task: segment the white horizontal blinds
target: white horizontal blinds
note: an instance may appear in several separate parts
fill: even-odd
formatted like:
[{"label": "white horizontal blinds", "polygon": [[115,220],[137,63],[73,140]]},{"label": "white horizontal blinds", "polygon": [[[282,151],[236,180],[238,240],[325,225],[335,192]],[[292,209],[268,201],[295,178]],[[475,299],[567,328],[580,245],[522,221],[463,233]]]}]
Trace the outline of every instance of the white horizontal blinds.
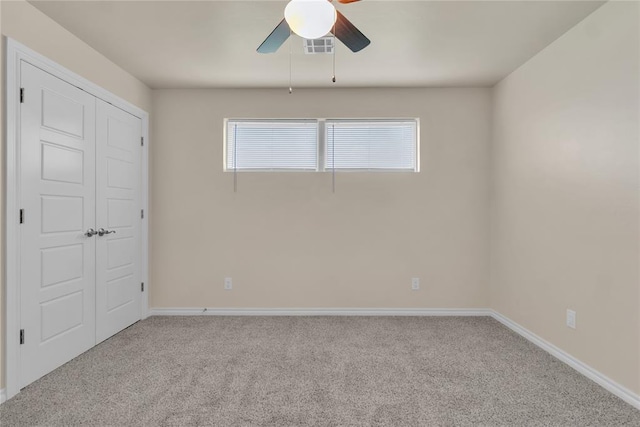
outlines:
[{"label": "white horizontal blinds", "polygon": [[336,169],[367,170],[398,170],[417,171],[417,121],[411,120],[326,120],[326,144],[325,169],[334,169],[334,160]]},{"label": "white horizontal blinds", "polygon": [[227,120],[227,141],[226,160],[227,170],[316,170],[318,154],[317,144],[318,138],[318,125],[316,120],[281,120],[259,121]]}]

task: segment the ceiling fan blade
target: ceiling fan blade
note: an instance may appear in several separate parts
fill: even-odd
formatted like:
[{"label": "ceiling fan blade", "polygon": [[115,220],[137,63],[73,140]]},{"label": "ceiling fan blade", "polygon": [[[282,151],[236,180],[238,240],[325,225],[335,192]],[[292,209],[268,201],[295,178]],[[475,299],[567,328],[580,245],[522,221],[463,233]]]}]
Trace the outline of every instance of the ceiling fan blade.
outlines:
[{"label": "ceiling fan blade", "polygon": [[370,44],[370,40],[351,23],[343,14],[337,11],[337,19],[334,27],[331,32],[344,44],[351,50],[354,52],[358,52],[366,47]]},{"label": "ceiling fan blade", "polygon": [[361,0],[338,0],[339,3],[343,4],[347,4],[360,1]]},{"label": "ceiling fan blade", "polygon": [[289,25],[284,18],[279,24],[264,41],[257,49],[257,52],[265,54],[268,53],[275,53],[285,41],[290,37],[291,31]]}]

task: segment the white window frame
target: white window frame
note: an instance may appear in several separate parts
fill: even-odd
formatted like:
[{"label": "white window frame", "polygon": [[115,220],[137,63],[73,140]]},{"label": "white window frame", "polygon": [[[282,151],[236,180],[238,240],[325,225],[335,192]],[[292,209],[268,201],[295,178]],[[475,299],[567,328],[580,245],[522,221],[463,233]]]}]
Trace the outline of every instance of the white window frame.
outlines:
[{"label": "white window frame", "polygon": [[[249,118],[225,118],[223,122],[223,171],[232,173],[261,172],[328,172],[333,173],[337,172],[362,173],[420,173],[420,118],[270,118],[253,119]],[[243,121],[248,122],[311,122],[315,121],[317,125],[317,164],[315,169],[297,169],[291,168],[283,169],[273,168],[269,169],[265,168],[255,169],[239,169],[229,168],[227,164],[228,140],[228,122],[241,122]],[[389,123],[410,122],[415,122],[416,128],[416,137],[415,139],[416,149],[415,165],[414,169],[383,169],[379,168],[361,169],[329,168],[325,167],[325,160],[327,153],[327,122],[343,122],[366,123],[364,122],[378,123],[391,122]]]},{"label": "white window frame", "polygon": [[[378,173],[416,173],[420,172],[420,123],[419,118],[333,118],[322,120],[323,124],[321,143],[323,144],[323,155],[322,162],[319,166],[319,170],[333,172]],[[415,140],[415,160],[413,169],[374,168],[336,168],[326,167],[325,158],[328,152],[328,144],[330,143],[327,139],[327,122],[360,123],[364,123],[369,122],[374,124],[389,123],[393,123],[414,122],[416,127]]]},{"label": "white window frame", "polygon": [[[262,173],[267,172],[302,172],[306,173],[313,172],[318,172],[318,166],[320,163],[320,139],[322,138],[320,134],[320,128],[318,125],[318,119],[301,118],[293,119],[289,118],[283,119],[250,119],[244,118],[240,119],[232,118],[224,118],[223,150],[223,171],[235,173],[256,172]],[[230,168],[227,163],[227,156],[229,148],[228,133],[228,126],[229,122],[266,123],[315,123],[316,127],[316,165],[315,169],[307,168]]]}]

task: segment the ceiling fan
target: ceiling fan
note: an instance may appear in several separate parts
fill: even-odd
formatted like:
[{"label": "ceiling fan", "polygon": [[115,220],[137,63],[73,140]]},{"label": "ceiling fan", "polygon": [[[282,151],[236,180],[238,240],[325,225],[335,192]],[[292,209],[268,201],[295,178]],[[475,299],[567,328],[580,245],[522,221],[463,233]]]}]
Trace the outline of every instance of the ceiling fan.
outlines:
[{"label": "ceiling fan", "polygon": [[[341,13],[331,4],[333,0],[291,0],[285,9],[285,17],[257,49],[257,53],[275,53],[293,32],[304,38],[311,39],[322,37],[330,32],[353,52],[359,52],[370,44],[370,40],[361,32]],[[345,4],[356,2],[361,0],[336,0],[340,3]]]}]

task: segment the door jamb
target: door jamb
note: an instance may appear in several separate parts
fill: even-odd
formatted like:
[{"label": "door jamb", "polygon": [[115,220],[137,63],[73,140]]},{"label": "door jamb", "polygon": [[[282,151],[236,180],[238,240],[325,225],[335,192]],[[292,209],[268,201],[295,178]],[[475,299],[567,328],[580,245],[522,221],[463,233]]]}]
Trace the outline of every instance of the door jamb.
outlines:
[{"label": "door jamb", "polygon": [[141,119],[144,142],[142,149],[142,178],[141,199],[144,212],[141,230],[142,248],[141,261],[142,265],[141,278],[145,284],[141,300],[141,319],[148,318],[149,269],[148,265],[149,255],[149,158],[149,114],[141,109],[14,40],[6,37],[6,101],[5,186],[4,190],[5,204],[5,220],[3,226],[5,238],[4,253],[5,268],[4,321],[5,328],[4,351],[4,364],[6,395],[7,400],[20,392],[19,364],[20,358],[19,330],[20,326],[20,279],[19,275],[20,233],[18,218],[20,186],[19,173],[20,87],[20,62],[24,61],[89,93]]}]

